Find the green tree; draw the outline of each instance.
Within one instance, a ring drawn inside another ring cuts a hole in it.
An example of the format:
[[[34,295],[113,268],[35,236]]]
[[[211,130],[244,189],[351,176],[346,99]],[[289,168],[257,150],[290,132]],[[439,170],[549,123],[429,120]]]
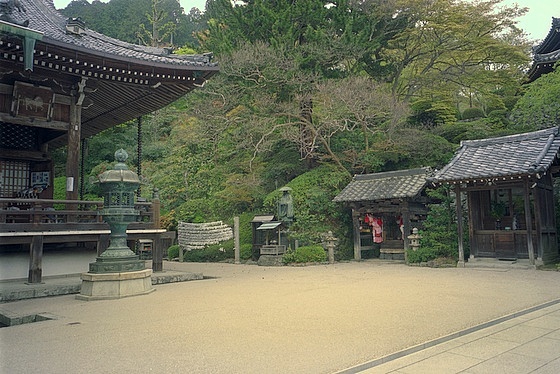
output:
[[[162,4],[162,0],[151,0],[151,12],[146,15],[149,22],[148,29],[145,24],[140,24],[140,29],[137,33],[138,38],[143,44],[155,47],[159,47],[163,45],[171,45],[172,40],[166,41],[176,31],[176,24],[172,21],[165,22],[167,15],[165,11],[161,9]]]
[[[560,69],[557,68],[555,71],[541,76],[533,82],[529,84],[525,94],[519,99],[512,112],[512,121],[515,125],[515,129],[519,132],[528,131],[532,131],[557,126],[560,122]]]
[[[392,39],[382,53],[383,58],[394,68],[388,78],[392,83],[394,94],[407,99],[415,97],[431,98],[435,95],[445,100],[456,100],[462,97],[472,101],[475,96],[480,100],[498,87],[508,84],[512,79],[520,81],[522,68],[527,66],[529,45],[526,39],[521,38],[521,32],[515,25],[515,19],[527,11],[516,6],[497,8],[502,0],[491,0],[472,2],[448,0],[436,0],[427,2],[423,0],[403,0],[395,2],[409,17],[409,26]]]

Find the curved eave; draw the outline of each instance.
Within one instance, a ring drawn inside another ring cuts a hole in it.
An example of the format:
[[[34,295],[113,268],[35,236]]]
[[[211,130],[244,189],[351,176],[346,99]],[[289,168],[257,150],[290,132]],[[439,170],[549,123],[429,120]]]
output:
[[[525,174],[501,175],[490,175],[459,179],[452,178],[448,179],[437,179],[435,178],[430,181],[433,185],[446,185],[469,184],[482,184],[490,186],[495,185],[499,183],[504,183],[516,181],[526,178],[532,177],[537,175],[524,173]]]
[[[552,52],[560,49],[560,18],[552,17],[552,23],[549,32],[543,41],[537,46],[533,50],[534,54],[544,54]]]
[[[219,67],[215,64],[191,61],[171,58],[167,58],[160,56],[152,56],[154,59],[138,58],[118,55],[113,53],[109,53],[91,49],[81,46],[70,45],[48,37],[43,37],[41,43],[76,53],[82,53],[93,57],[94,58],[110,61],[117,61],[129,64],[154,68],[181,71],[218,71]],[[157,61],[157,59],[161,59],[163,61]],[[138,54],[144,56],[144,54],[140,53]]]
[[[372,201],[395,200],[395,199],[400,200],[411,200],[419,196],[419,192],[411,196],[410,195],[396,196],[388,196],[372,197],[368,197],[348,199],[337,199],[336,196],[333,200],[334,202],[349,203],[363,202]]]

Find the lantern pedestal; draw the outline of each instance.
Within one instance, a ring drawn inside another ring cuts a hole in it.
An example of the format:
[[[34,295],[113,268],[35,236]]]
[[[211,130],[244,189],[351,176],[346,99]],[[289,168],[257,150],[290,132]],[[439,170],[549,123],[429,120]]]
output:
[[[84,273],[80,276],[82,280],[81,293],[75,297],[80,300],[98,300],[117,299],[132,296],[142,295],[150,293],[156,290],[152,286],[151,279],[152,269],[146,269],[138,271],[133,271],[114,273]]]

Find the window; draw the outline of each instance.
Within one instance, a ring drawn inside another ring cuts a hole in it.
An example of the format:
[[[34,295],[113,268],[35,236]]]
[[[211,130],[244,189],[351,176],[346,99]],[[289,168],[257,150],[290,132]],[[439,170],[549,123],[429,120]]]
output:
[[[29,188],[30,174],[30,166],[29,162],[19,161],[6,161],[0,160],[0,197],[15,197],[17,193]]]

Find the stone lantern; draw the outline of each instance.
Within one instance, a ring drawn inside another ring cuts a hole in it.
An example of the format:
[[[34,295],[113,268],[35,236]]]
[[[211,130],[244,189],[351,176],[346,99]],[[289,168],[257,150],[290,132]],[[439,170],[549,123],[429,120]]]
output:
[[[411,248],[414,251],[418,250],[420,247],[420,240],[422,237],[418,232],[418,228],[413,228],[412,233],[412,234],[408,236],[410,249]]]
[[[154,290],[151,284],[152,269],[145,269],[145,262],[128,247],[126,230],[128,225],[136,220],[139,214],[134,208],[134,195],[140,184],[138,175],[129,169],[124,162],[129,157],[125,150],[120,149],[115,152],[116,165],[111,169],[99,175],[98,180],[104,199],[104,208],[101,212],[103,219],[110,227],[110,246],[94,262],[89,264],[89,272],[82,274],[82,287],[79,299],[105,299],[118,298],[148,293]]]
[[[338,239],[333,235],[332,231],[329,231],[326,236],[324,240],[325,240],[326,246],[328,253],[328,259],[330,264],[334,264],[335,260],[334,253],[335,246]]]

